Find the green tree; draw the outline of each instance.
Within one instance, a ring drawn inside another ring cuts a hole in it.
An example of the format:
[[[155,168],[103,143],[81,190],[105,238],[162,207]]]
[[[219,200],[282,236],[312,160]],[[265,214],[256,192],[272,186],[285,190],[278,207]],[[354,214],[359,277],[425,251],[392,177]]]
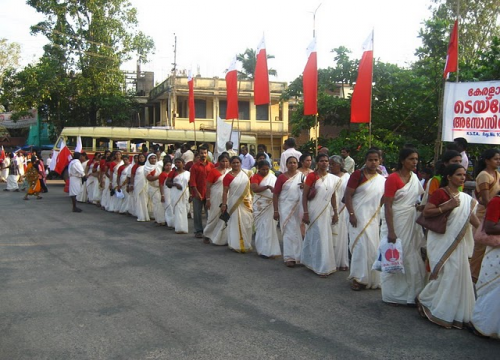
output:
[[[19,65],[21,50],[21,48],[19,44],[15,42],[8,42],[8,40],[4,38],[0,38],[0,87],[2,84],[2,80],[6,71],[11,68],[17,68]]]
[[[237,60],[241,62],[242,66],[242,70],[238,72],[238,78],[243,80],[244,79],[253,79],[255,71],[256,65],[256,50],[248,48],[243,52],[237,55]],[[270,68],[268,70],[269,75],[273,76],[277,76],[277,70]],[[267,59],[275,59],[275,55],[267,54]]]
[[[121,64],[135,56],[141,62],[145,62],[147,54],[154,49],[153,41],[137,29],[136,11],[127,0],[96,0],[92,1],[78,0],[64,2],[49,0],[28,0],[27,3],[45,16],[45,20],[31,27],[32,33],[45,35],[50,42],[44,47],[44,54],[38,63],[12,76],[8,84],[13,93],[20,95],[14,98],[3,97],[2,102],[8,101],[11,108],[23,110],[35,105],[58,129],[67,125],[98,125],[112,119],[112,125],[118,125],[128,118],[127,114],[134,106],[132,99],[124,90],[124,76],[120,68]],[[40,94],[36,95],[36,88]]]

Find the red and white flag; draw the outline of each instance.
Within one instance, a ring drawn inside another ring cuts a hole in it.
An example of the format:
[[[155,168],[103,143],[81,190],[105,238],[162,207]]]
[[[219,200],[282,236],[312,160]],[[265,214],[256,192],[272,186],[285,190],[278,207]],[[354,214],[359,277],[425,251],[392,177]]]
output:
[[[56,163],[54,170],[56,172],[61,176],[64,170],[71,160],[72,156],[71,152],[68,148],[65,143],[64,143],[57,156]]]
[[[188,98],[189,118],[189,123],[193,123],[195,120],[195,109],[194,88],[194,81],[192,76],[192,72],[193,71],[189,70],[188,75],[188,83],[189,93]]]
[[[254,101],[255,105],[262,105],[270,103],[269,80],[269,76],[267,62],[267,58],[264,35],[262,39],[257,48],[256,63],[254,78]]]
[[[303,87],[304,109],[304,115],[317,115],[317,105],[318,83],[317,56],[316,44],[316,40],[314,37],[307,49],[307,53],[308,59],[303,74]]]
[[[228,69],[225,77],[226,83],[227,100],[226,119],[238,119],[239,114],[238,113],[239,109],[238,108],[238,101],[237,84],[238,80],[237,77],[236,62],[237,60],[235,55]]]
[[[75,148],[75,150],[73,151],[81,153],[83,148],[82,144],[82,140],[80,134],[77,138],[77,142]]]
[[[359,65],[358,74],[351,101],[351,123],[369,123],[371,120],[372,85],[373,69],[373,30],[363,44],[363,54]]]
[[[444,79],[448,79],[450,72],[457,72],[458,68],[458,20],[456,20],[453,27],[450,39],[446,60],[446,62],[443,75]]]

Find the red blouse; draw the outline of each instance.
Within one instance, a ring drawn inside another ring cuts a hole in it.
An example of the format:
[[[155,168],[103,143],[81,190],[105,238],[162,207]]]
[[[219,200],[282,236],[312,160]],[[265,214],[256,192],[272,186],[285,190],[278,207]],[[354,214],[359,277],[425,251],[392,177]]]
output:
[[[385,191],[384,196],[387,197],[393,198],[398,190],[404,187],[405,185],[398,174],[396,173],[391,173],[393,174],[389,175],[385,183]]]
[[[224,177],[223,182],[223,186],[225,187],[229,187],[231,183],[235,178],[232,174],[229,173]]]
[[[485,220],[488,220],[496,224],[500,219],[500,197],[498,196],[494,196],[490,201],[487,206],[485,218]]]
[[[217,168],[214,168],[208,173],[206,181],[209,182],[213,184],[218,180],[221,175],[222,177],[222,175]]]

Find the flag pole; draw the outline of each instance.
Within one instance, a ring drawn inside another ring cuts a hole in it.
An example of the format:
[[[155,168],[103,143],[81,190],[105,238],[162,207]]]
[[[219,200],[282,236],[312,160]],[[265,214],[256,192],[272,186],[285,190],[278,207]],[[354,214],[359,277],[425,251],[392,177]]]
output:
[[[370,92],[370,97],[369,102],[370,100],[369,125],[369,148],[371,148],[372,144],[372,108],[373,88],[373,73],[375,58],[373,55],[372,60],[371,83],[370,86],[371,91]],[[374,28],[372,28],[372,50],[374,53]]]

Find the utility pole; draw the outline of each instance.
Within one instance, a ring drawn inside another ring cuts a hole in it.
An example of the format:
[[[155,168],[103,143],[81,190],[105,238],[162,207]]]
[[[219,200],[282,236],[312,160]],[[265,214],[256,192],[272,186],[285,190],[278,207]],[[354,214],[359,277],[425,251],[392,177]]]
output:
[[[175,125],[175,120],[177,108],[176,103],[176,59],[177,37],[174,32],[174,61],[172,64],[173,67],[171,71],[170,85],[171,89],[169,93],[168,120],[169,123],[166,125],[174,127]]]
[[[315,155],[319,154],[318,153],[318,145],[319,129],[318,114],[315,114]],[[317,39],[316,38],[315,24],[316,14],[322,3],[320,3],[313,13],[313,39]]]

